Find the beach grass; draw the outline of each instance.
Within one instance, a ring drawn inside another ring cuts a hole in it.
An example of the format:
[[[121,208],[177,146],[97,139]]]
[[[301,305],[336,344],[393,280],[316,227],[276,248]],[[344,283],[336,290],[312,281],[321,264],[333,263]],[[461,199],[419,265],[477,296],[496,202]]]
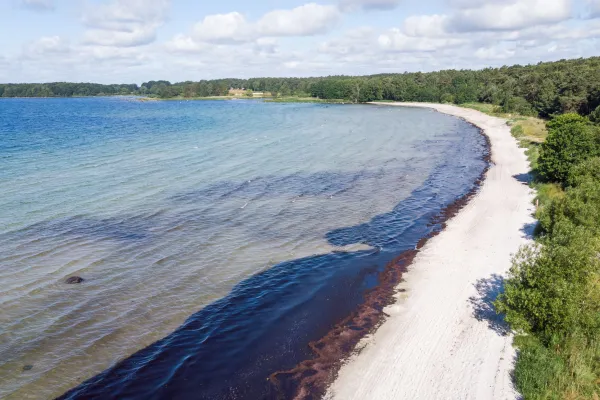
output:
[[[498,105],[483,103],[465,103],[460,106],[473,109],[489,115],[506,119],[509,126],[511,126],[511,133],[519,142],[520,146],[526,149],[526,153],[534,171],[537,164],[537,159],[539,155],[539,145],[544,142],[547,136],[546,121],[539,118],[511,113],[503,113]]]

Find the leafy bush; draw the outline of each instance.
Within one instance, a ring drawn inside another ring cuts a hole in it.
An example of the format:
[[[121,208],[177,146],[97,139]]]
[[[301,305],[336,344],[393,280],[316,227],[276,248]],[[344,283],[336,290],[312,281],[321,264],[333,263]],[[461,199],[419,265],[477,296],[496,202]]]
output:
[[[502,112],[507,113],[515,113],[523,115],[534,115],[536,114],[531,104],[525,99],[521,97],[508,97],[502,102],[501,107]]]
[[[566,182],[568,186],[573,187],[577,187],[589,182],[593,183],[600,182],[600,157],[594,157],[572,167],[570,171]]]
[[[455,99],[453,95],[449,93],[446,93],[441,96],[440,101],[442,103],[450,103],[450,104],[455,102]]]
[[[555,224],[552,236],[547,238],[539,245],[525,247],[516,255],[505,286],[505,292],[499,296],[496,306],[499,312],[505,313],[507,322],[518,332],[534,334],[541,339],[544,344],[549,344],[554,335],[565,335],[574,330],[583,332],[591,337],[600,330],[600,316],[586,311],[599,305],[590,304],[587,290],[590,277],[600,271],[597,253],[600,249],[597,239],[590,235],[584,227],[580,227],[563,218]]]
[[[600,123],[600,106],[598,106],[589,116],[590,120],[595,123]]]
[[[598,130],[590,124],[588,119],[577,114],[570,114],[559,115],[547,123],[548,133],[548,137],[541,147],[538,163],[538,173],[541,178],[546,181],[557,182],[565,182],[568,176],[571,167],[589,158],[599,155],[599,139]]]

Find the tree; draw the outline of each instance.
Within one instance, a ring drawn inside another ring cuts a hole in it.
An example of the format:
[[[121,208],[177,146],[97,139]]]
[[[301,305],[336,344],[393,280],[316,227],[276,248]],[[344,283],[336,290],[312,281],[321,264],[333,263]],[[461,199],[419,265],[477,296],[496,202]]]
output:
[[[543,180],[554,182],[565,182],[568,176],[570,169],[577,164],[589,158],[599,155],[598,151],[600,147],[598,130],[591,125],[588,119],[577,114],[570,113],[558,116],[547,123],[548,132],[548,136],[546,140],[541,146],[540,154],[538,162],[538,173]]]
[[[600,124],[600,104],[589,116],[590,120],[595,123]]]

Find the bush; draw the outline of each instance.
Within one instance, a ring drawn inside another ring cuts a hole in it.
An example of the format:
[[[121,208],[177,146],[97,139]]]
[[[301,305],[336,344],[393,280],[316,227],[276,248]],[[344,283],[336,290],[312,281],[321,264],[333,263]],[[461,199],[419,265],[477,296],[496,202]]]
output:
[[[502,102],[501,106],[501,111],[505,113],[515,113],[528,116],[531,116],[536,114],[531,105],[527,100],[521,97],[508,97]]]
[[[541,245],[523,247],[515,257],[505,285],[505,292],[499,296],[496,306],[498,311],[506,314],[506,320],[517,332],[534,334],[547,346],[555,335],[563,337],[573,331],[580,331],[592,338],[600,329],[600,316],[591,311],[598,308],[598,304],[590,304],[588,289],[590,278],[600,271],[597,253],[600,248],[597,241],[585,228],[577,226],[565,219],[561,219],[554,227],[552,236],[545,239]]]
[[[441,96],[440,101],[442,103],[449,103],[451,104],[455,102],[455,99],[453,95],[449,93],[446,93]]]
[[[600,157],[594,157],[572,167],[568,175],[567,182],[566,182],[568,186],[573,187],[581,186],[588,182],[595,183],[600,183]]]
[[[567,221],[576,226],[585,227],[589,235],[600,236],[600,181],[595,180],[593,176],[580,174],[576,175],[572,173],[570,180],[575,186],[570,187],[566,192],[565,196],[554,199],[537,214],[542,232],[547,234],[554,235],[555,227],[562,221]],[[582,165],[573,169],[579,171],[586,166]]]
[[[590,124],[588,119],[577,114],[566,114],[556,117],[547,123],[548,135],[547,139],[541,146],[540,154],[538,162],[538,174],[543,180],[553,182],[565,182],[568,176],[571,167],[589,158],[599,155],[599,137],[597,129]]]
[[[593,122],[596,123],[600,123],[600,106],[599,106],[589,115],[589,119]]]

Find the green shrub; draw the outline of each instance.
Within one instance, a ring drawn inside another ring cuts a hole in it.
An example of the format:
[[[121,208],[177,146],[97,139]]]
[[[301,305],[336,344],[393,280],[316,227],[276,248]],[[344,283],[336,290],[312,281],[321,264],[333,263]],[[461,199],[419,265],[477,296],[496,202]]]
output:
[[[600,123],[600,106],[599,106],[589,115],[589,119],[593,122],[596,123]]]
[[[569,186],[574,187],[580,186],[586,183],[596,183],[600,184],[600,157],[593,157],[583,162],[578,164],[571,168],[569,172],[566,184]]]
[[[442,103],[447,103],[451,104],[455,102],[455,99],[453,95],[449,93],[446,93],[441,96],[440,101]]]
[[[536,114],[531,104],[525,99],[521,97],[508,97],[502,102],[501,107],[502,112],[507,113],[515,113],[523,115],[531,116]]]
[[[566,114],[556,117],[547,123],[548,132],[548,136],[546,140],[541,146],[538,164],[538,174],[543,180],[553,182],[565,182],[568,176],[570,168],[589,158],[599,155],[599,139],[598,130],[589,123],[589,120],[577,114]]]
[[[564,218],[556,222],[552,236],[546,237],[540,245],[524,247],[516,255],[505,285],[505,291],[498,299],[496,303],[497,310],[505,314],[507,322],[518,332],[534,334],[541,339],[544,344],[548,344],[554,335],[563,336],[576,329],[592,336],[600,330],[600,318],[582,312],[590,307],[587,290],[589,278],[599,271],[597,253],[600,248],[597,239],[591,236],[585,228],[577,226]]]

